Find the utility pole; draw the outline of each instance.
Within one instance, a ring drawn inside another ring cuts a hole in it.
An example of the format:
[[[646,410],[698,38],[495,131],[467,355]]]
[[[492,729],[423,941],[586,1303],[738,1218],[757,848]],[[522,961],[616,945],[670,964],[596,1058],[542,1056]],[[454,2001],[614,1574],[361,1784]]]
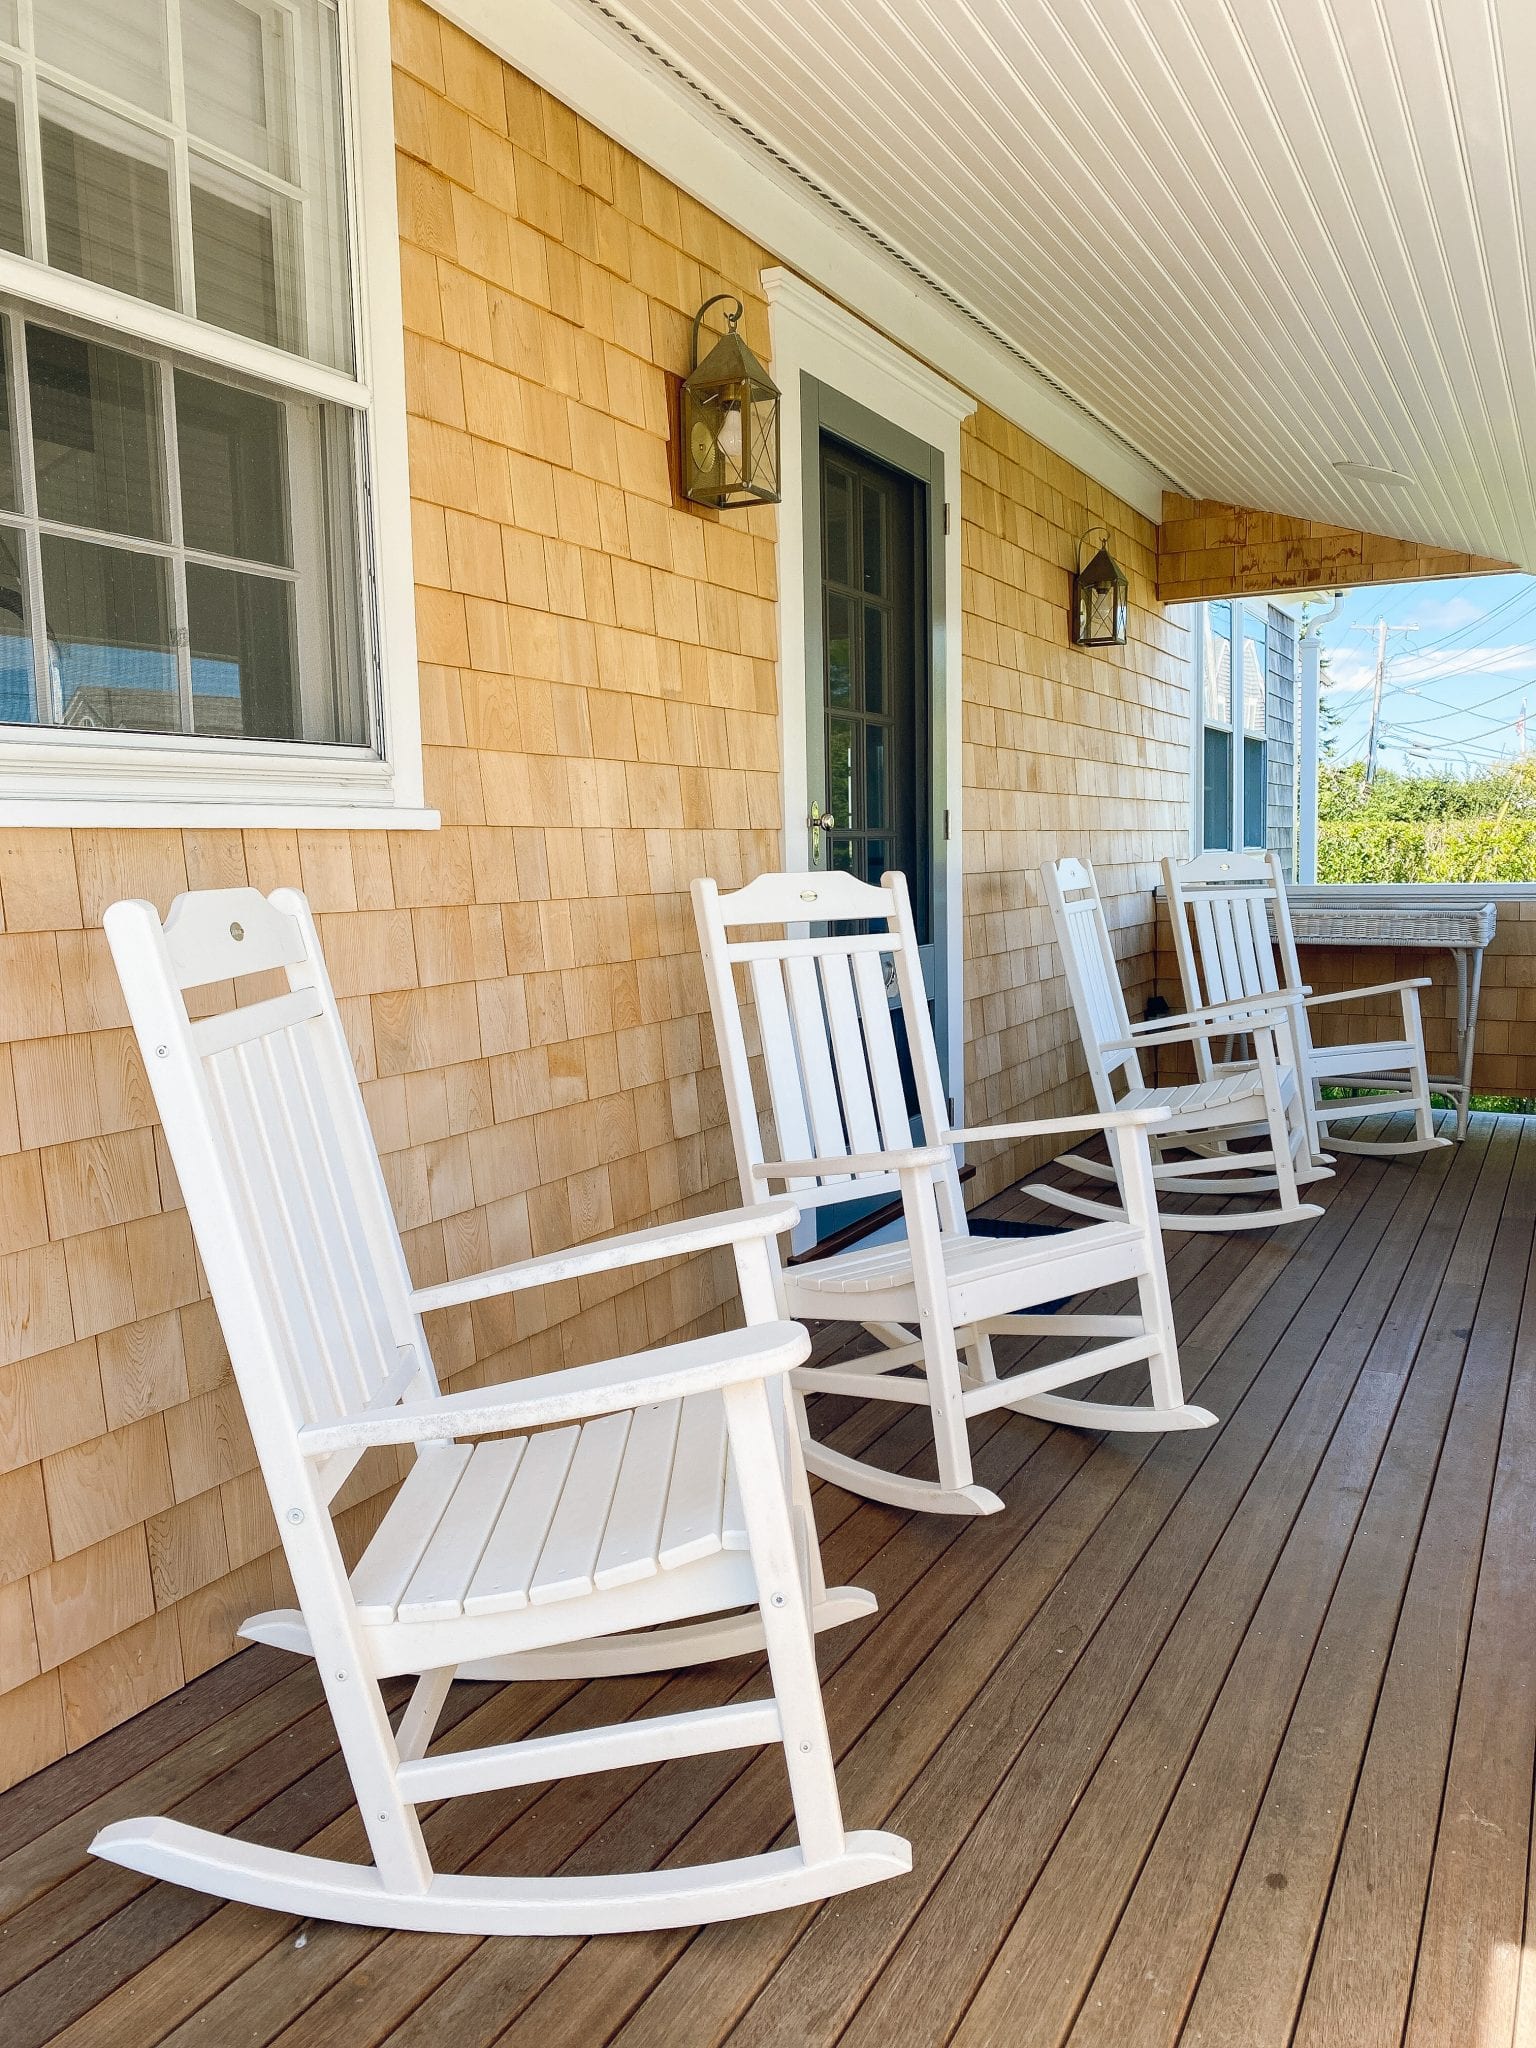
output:
[[[1416,624],[1389,627],[1384,617],[1380,617],[1374,627],[1358,626],[1353,630],[1374,631],[1376,635],[1376,653],[1365,781],[1367,791],[1373,786],[1377,770],[1380,726],[1380,714],[1386,667],[1386,643],[1389,632],[1413,632],[1419,630]]]

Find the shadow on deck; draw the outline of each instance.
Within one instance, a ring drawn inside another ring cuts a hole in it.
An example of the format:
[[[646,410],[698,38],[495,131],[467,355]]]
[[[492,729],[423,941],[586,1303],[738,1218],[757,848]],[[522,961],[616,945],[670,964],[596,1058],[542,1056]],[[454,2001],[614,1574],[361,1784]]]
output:
[[[1169,1238],[1187,1389],[1223,1418],[1220,1430],[1158,1439],[1099,1439],[996,1415],[977,1425],[978,1479],[1007,1498],[1008,1512],[977,1523],[917,1521],[823,1488],[818,1498],[829,1579],[875,1590],[881,1616],[822,1640],[826,1694],[850,1825],[895,1827],[913,1839],[913,1875],[807,1912],[683,1934],[495,1943],[305,1925],[141,1881],[82,1854],[95,1826],[123,1814],[172,1811],[270,1843],[361,1853],[313,1673],[272,1651],[248,1651],[0,1800],[0,2042],[22,2048],[60,2038],[83,2047],[534,2043],[540,2048],[984,2044],[1023,2048],[1266,2048],[1494,2048],[1536,2037],[1536,1969],[1522,1970],[1536,1733],[1536,1266],[1536,1121],[1481,1116],[1466,1145],[1410,1163],[1342,1158],[1321,1218],[1280,1236]],[[427,1827],[442,1866],[549,1872],[711,1858],[768,1846],[788,1816],[779,1760],[735,1754],[456,1802]],[[452,1745],[721,1700],[755,1683],[746,1662],[665,1679],[456,1690],[444,1722]],[[817,1433],[920,1466],[920,1416],[823,1402]]]

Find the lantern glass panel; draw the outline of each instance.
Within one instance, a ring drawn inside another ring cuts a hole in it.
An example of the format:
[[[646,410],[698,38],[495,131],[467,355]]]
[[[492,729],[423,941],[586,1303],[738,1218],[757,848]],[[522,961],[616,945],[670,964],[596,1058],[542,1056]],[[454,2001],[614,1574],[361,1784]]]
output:
[[[755,493],[763,498],[776,500],[780,495],[779,472],[779,399],[776,391],[755,391],[751,412],[751,441],[752,455],[750,478]]]

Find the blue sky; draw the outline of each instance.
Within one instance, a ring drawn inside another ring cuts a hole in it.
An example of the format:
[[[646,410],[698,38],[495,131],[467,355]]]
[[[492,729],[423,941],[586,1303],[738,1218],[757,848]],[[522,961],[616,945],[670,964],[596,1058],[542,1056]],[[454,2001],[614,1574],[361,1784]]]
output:
[[[1536,754],[1536,576],[1510,575],[1379,586],[1347,593],[1338,617],[1319,632],[1328,662],[1324,699],[1340,716],[1334,736],[1336,758],[1364,759],[1367,741],[1378,617],[1394,628],[1418,627],[1388,633],[1380,765],[1397,770],[1468,772],[1521,752],[1520,716],[1526,708],[1526,750]]]

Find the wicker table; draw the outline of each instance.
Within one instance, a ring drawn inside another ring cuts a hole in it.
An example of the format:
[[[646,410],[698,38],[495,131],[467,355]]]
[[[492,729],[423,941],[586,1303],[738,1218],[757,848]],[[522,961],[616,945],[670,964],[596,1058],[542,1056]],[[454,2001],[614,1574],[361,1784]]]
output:
[[[1458,1139],[1466,1133],[1484,952],[1495,934],[1497,914],[1495,903],[1466,906],[1443,902],[1378,907],[1366,904],[1310,905],[1292,898],[1291,920],[1297,944],[1327,947],[1413,948],[1449,950],[1455,962],[1457,998],[1457,1076],[1431,1077],[1432,1090],[1451,1099],[1456,1108]]]

